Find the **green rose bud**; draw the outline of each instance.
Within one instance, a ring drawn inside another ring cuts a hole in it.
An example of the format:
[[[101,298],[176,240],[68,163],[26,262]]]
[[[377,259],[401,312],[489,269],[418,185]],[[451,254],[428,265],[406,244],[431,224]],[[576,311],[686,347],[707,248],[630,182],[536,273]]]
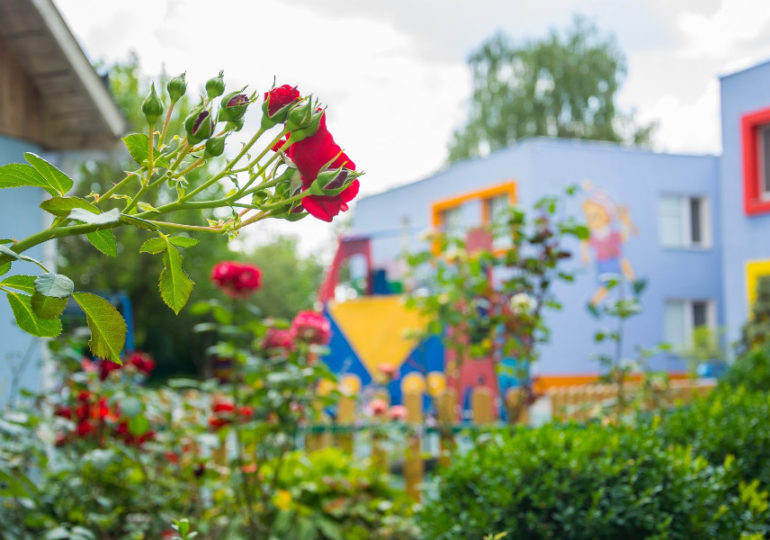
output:
[[[287,129],[290,131],[293,142],[297,142],[315,134],[319,127],[321,118],[325,112],[313,104],[308,100],[305,104],[294,108],[289,113],[286,124]]]
[[[211,117],[211,113],[207,110],[202,110],[198,109],[188,116],[185,121],[185,128],[187,132],[188,139],[193,145],[210,137],[214,130],[214,123]]]
[[[163,105],[157,94],[153,83],[151,87],[151,92],[143,102],[142,105],[142,110],[149,125],[153,126],[161,116],[163,112]]]
[[[244,124],[244,118],[239,119],[226,122],[225,129],[228,131],[239,131],[243,128]]]
[[[186,86],[185,73],[183,73],[176,77],[169,80],[166,86],[166,88],[172,103],[175,103],[185,94],[187,85]]]
[[[223,78],[223,71],[220,71],[218,76],[210,79],[206,82],[205,87],[208,97],[212,99],[221,95],[224,93],[225,85]]]
[[[224,136],[210,138],[206,141],[205,152],[205,157],[215,157],[219,156],[224,152],[226,135],[222,135]]]
[[[223,96],[220,107],[220,119],[226,121],[232,121],[241,119],[245,114],[250,101],[246,94],[238,92],[233,92]]]

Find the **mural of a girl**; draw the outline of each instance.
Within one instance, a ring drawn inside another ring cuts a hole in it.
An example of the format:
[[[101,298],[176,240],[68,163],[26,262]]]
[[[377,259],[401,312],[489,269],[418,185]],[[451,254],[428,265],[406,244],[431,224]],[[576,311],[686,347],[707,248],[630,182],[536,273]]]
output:
[[[599,286],[592,296],[590,304],[595,306],[602,302],[608,292],[606,285],[608,279],[619,276],[630,282],[636,280],[634,271],[630,263],[623,255],[623,244],[627,242],[630,235],[638,235],[638,230],[631,219],[627,206],[618,204],[604,191],[593,186],[588,182],[583,182],[583,189],[586,195],[581,205],[591,237],[581,245],[582,264],[589,264],[592,253],[596,266]]]

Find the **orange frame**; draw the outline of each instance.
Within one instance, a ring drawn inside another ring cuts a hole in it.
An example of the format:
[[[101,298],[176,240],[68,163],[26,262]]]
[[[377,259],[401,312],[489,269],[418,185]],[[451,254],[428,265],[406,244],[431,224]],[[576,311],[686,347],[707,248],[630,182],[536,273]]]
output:
[[[759,172],[759,159],[757,134],[759,126],[770,123],[770,108],[752,112],[742,116],[741,121],[742,154],[743,162],[744,206],[745,213],[750,216],[770,212],[770,200],[764,200],[761,195]]]
[[[514,205],[517,201],[516,181],[510,180],[499,184],[466,193],[437,201],[432,204],[432,224],[437,229],[441,227],[443,223],[442,214],[447,210],[460,206],[466,202],[477,199],[482,200],[482,206],[481,225],[485,226],[489,224],[489,211],[486,202],[487,200],[501,195],[508,194],[510,203]]]

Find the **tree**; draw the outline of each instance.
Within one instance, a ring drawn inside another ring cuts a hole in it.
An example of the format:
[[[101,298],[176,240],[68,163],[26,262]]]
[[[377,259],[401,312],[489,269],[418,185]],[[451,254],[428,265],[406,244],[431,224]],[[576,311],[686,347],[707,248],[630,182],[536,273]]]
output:
[[[562,33],[552,29],[547,38],[516,44],[502,32],[494,35],[471,54],[468,60],[473,80],[473,90],[467,123],[453,133],[449,148],[449,162],[483,155],[526,137],[543,136],[600,140],[644,145],[649,143],[654,125],[639,126],[632,117],[616,110],[615,98],[626,72],[625,58],[612,36],[602,36],[596,26],[577,16],[572,26]]]

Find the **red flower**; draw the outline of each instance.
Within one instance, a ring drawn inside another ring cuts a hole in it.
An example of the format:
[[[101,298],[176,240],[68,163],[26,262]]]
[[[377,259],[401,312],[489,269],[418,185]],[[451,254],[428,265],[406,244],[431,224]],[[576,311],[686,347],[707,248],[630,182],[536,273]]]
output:
[[[323,345],[328,344],[331,338],[331,327],[329,321],[320,313],[313,311],[304,311],[297,314],[291,325],[291,332],[297,338],[311,344]]]
[[[290,329],[269,328],[263,341],[263,347],[266,349],[292,349],[293,347],[294,335]]]
[[[68,407],[63,406],[57,408],[54,413],[55,416],[58,416],[63,418],[70,419],[72,418],[72,411],[70,407]]]
[[[85,402],[90,400],[91,393],[87,390],[82,390],[78,395],[77,399],[81,402]]]
[[[369,413],[373,416],[379,416],[384,414],[388,409],[388,405],[383,399],[375,398],[369,402],[368,407]]]
[[[406,408],[402,405],[394,405],[389,409],[388,413],[389,419],[397,421],[402,421],[406,419],[407,412]]]
[[[76,419],[80,420],[84,420],[89,418],[90,405],[84,403],[75,408],[74,414]]]
[[[396,369],[394,365],[389,363],[386,363],[379,366],[379,372],[388,379],[393,379],[396,373]]]
[[[259,268],[254,265],[246,263],[240,263],[232,261],[220,262],[212,268],[211,281],[226,294],[233,298],[246,298],[261,287],[261,272]]]
[[[272,117],[282,108],[296,101],[300,98],[300,93],[297,89],[297,87],[292,87],[289,85],[283,85],[278,87],[277,87],[264,94],[264,98],[268,105],[268,116]]]
[[[228,424],[227,420],[219,417],[213,416],[209,418],[208,422],[211,428],[218,429]]]
[[[253,408],[249,406],[242,406],[238,408],[238,415],[239,415],[245,418],[249,418],[253,416]]]
[[[354,172],[355,165],[334,140],[326,125],[326,116],[324,112],[321,117],[317,132],[313,135],[295,143],[287,151],[287,155],[291,158],[301,175],[304,190],[310,187],[326,164],[330,163],[328,168],[333,170],[343,167]],[[321,196],[311,195],[302,199],[302,205],[310,214],[322,220],[329,222],[342,211],[348,210],[347,203],[353,200],[359,191],[359,180],[354,180],[343,192],[337,195]]]
[[[76,431],[79,436],[84,437],[95,431],[95,428],[92,423],[88,420],[82,420],[77,426]]]
[[[99,363],[100,379],[104,380],[114,371],[120,370],[122,367],[121,365],[111,361],[102,359]]]
[[[67,443],[69,441],[68,440],[67,436],[62,433],[56,433],[55,438],[55,445],[56,447],[60,447]]]
[[[147,375],[153,371],[155,367],[155,363],[151,356],[146,353],[140,352],[133,352],[129,357],[127,363],[135,367],[139,371]]]
[[[235,411],[235,406],[231,402],[215,397],[212,405],[212,409],[214,413],[231,413]]]

